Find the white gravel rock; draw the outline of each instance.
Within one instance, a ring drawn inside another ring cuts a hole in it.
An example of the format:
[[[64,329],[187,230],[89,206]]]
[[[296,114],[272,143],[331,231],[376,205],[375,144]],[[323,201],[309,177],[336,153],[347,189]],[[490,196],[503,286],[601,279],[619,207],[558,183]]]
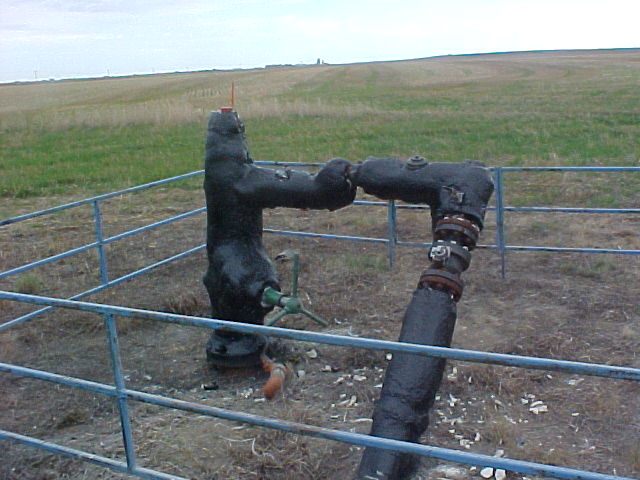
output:
[[[506,471],[503,469],[496,469],[494,476],[496,480],[505,480],[506,478]]]
[[[481,468],[480,474],[483,478],[488,479],[492,478],[494,473],[494,469],[491,467],[486,467],[482,469]]]
[[[453,480],[465,480],[469,478],[469,474],[466,469],[450,465],[446,465],[442,464],[444,465],[439,465],[430,470],[430,474],[431,473],[438,477]]]

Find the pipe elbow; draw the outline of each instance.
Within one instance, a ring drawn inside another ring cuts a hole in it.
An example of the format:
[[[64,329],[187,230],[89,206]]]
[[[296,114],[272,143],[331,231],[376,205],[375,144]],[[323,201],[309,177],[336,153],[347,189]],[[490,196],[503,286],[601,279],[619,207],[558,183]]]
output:
[[[323,168],[318,172],[314,178],[314,182],[322,198],[322,202],[328,210],[333,211],[349,205],[354,201],[357,191],[356,185],[352,182],[350,174],[351,174],[352,164],[346,160],[341,158],[333,158],[327,162]]]
[[[369,157],[362,163],[352,168],[350,177],[354,185],[361,187],[365,192],[386,200],[401,200],[409,203],[428,204],[438,217],[442,212],[463,214],[472,217],[477,224],[482,226],[487,204],[493,191],[493,182],[487,168],[481,162],[471,161],[456,163],[428,163],[423,157],[415,156],[406,161],[391,157],[383,158]]]

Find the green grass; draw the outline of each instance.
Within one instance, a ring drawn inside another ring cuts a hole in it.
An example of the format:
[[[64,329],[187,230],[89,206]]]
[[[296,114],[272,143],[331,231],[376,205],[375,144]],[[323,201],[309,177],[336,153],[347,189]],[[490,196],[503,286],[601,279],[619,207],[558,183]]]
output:
[[[364,273],[372,271],[384,271],[388,270],[388,265],[387,260],[384,256],[368,254],[364,254],[360,255],[349,255],[344,257],[344,263],[350,272],[360,273]]]
[[[29,294],[38,294],[42,292],[44,285],[44,281],[37,275],[32,273],[28,273],[18,277],[15,281],[15,290],[20,293]]]
[[[291,161],[324,161],[336,155],[355,162],[369,155],[406,157],[418,152],[433,161],[481,160],[490,165],[639,165],[640,143],[640,51],[603,52],[597,55],[524,54],[453,57],[403,62],[231,72],[211,72],[85,81],[0,86],[0,196],[8,198],[102,192],[150,181],[202,168],[206,112],[228,103],[227,92],[232,80],[236,85],[238,110],[245,120],[252,156],[257,159]],[[605,206],[638,204],[638,179],[634,176],[574,176],[569,183],[565,174],[551,173],[542,175],[508,174],[507,201],[512,204],[551,204]]]
[[[559,271],[567,275],[576,276],[587,278],[602,279],[616,271],[616,264],[608,258],[598,258],[594,260],[574,261],[564,261],[559,264]]]
[[[203,168],[201,154],[203,128],[197,125],[177,125],[170,128],[147,125],[134,125],[126,127],[103,127],[73,128],[59,131],[21,132],[0,134],[0,140],[4,145],[0,168],[5,174],[0,182],[0,196],[15,197],[43,196],[78,191],[86,192],[105,191],[137,184]]]

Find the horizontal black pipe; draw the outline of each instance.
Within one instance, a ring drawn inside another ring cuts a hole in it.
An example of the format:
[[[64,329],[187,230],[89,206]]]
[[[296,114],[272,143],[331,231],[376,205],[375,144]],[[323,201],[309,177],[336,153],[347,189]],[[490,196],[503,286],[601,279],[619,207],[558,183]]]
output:
[[[350,163],[343,159],[336,158],[327,162],[325,166],[315,175],[304,172],[286,169],[281,171],[255,167],[246,169],[246,173],[234,186],[235,191],[241,201],[253,206],[261,208],[284,207],[306,209],[322,209],[335,210],[351,203],[355,197],[355,188],[345,182],[351,167]]]
[[[493,182],[487,168],[482,163],[470,161],[459,163],[417,163],[411,160],[405,161],[394,158],[384,158],[368,157],[364,162],[352,169],[351,180],[355,185],[363,188],[365,192],[386,200],[400,200],[410,203],[427,204],[431,206],[433,216],[440,217],[446,212],[464,214],[472,218],[477,225],[482,226],[487,204],[493,191]]]

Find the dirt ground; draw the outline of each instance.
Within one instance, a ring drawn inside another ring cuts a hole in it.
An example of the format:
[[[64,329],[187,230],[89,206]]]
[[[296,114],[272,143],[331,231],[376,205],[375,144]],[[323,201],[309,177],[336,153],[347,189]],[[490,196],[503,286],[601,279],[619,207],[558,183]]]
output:
[[[640,478],[640,383],[450,361],[424,442],[434,445],[620,475]],[[640,259],[629,256],[509,252],[507,280],[501,279],[499,257],[493,250],[476,250],[465,278],[466,288],[459,305],[454,347],[627,366],[640,367]],[[387,360],[385,353],[296,342],[279,342],[279,358],[289,364],[296,374],[275,401],[264,401],[261,390],[267,375],[260,371],[221,372],[207,366],[204,353],[207,330],[146,321],[121,319],[117,320],[127,387],[210,405],[368,434],[373,403],[379,394]],[[359,447],[282,433],[130,401],[139,465],[195,479],[350,479],[359,462]],[[292,246],[301,253],[300,289],[308,307],[331,323],[326,330],[301,317],[287,318],[281,326],[397,340],[403,313],[427,260],[424,249],[398,247],[396,266],[387,267],[385,245],[265,235],[265,244],[272,255]],[[122,460],[124,456],[116,407],[112,400],[87,392],[3,373],[0,377],[0,428]],[[56,311],[0,334],[0,360],[111,384],[112,378],[102,319],[96,315],[73,311]],[[508,214],[508,244],[640,248],[640,216]],[[206,316],[208,301],[201,280],[207,262],[203,252],[91,297],[87,301]],[[91,211],[89,207],[0,228],[0,271],[93,241]],[[204,242],[204,215],[198,216],[107,246],[111,279]],[[105,469],[6,441],[2,442],[1,480],[104,479],[131,478]],[[106,235],[111,235],[203,205],[201,191],[168,189],[110,200],[104,206]],[[266,227],[385,237],[385,209],[353,206],[331,213],[280,209],[264,213]],[[96,253],[92,251],[35,270],[33,275],[0,282],[0,288],[64,297],[98,284]],[[399,233],[402,240],[427,241],[431,237],[427,212],[399,212]],[[0,323],[34,308],[12,302],[0,301]],[[443,478],[439,461],[425,459],[416,479]],[[490,213],[481,241],[493,244],[495,220]],[[15,209],[29,211],[45,205],[45,199],[18,204]],[[479,476],[479,468],[461,467],[461,476]],[[288,284],[288,267],[281,266],[282,284]],[[67,198],[46,199],[46,205],[63,203]]]

